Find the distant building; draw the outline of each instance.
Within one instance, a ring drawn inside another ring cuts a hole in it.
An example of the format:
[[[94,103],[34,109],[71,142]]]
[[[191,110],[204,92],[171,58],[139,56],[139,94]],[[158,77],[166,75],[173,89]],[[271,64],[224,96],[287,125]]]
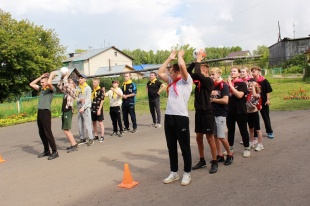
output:
[[[126,72],[130,72],[131,74],[132,79],[142,79],[144,75],[140,72],[132,72],[135,71],[131,66],[127,65],[118,65],[116,66],[110,66],[98,68],[98,69],[94,75],[92,76],[99,76],[112,77],[116,77],[120,76],[120,73]]]
[[[112,47],[108,47],[97,49],[90,50],[82,53],[70,53],[68,58],[67,59],[63,61],[63,66],[67,66],[70,70],[76,68],[81,74],[85,74],[87,76],[91,76],[95,74],[99,68],[105,67],[109,67],[110,69],[114,66],[121,65],[127,65],[132,68],[133,62],[133,58],[124,53],[115,47],[113,45]]]
[[[310,37],[305,37],[303,38],[299,38],[295,39],[285,38],[273,45],[269,47],[269,66],[276,66],[278,65],[282,62],[287,60],[295,56],[295,55],[302,54],[307,50],[310,48]]]

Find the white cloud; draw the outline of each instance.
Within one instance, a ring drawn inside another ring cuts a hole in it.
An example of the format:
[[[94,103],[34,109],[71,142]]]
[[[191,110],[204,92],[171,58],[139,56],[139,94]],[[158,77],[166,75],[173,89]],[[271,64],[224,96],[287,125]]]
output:
[[[78,48],[87,49],[89,45],[95,48],[113,45],[121,49],[129,49],[133,50],[139,48],[145,50],[169,49],[177,44],[189,44],[193,47],[241,46],[245,50],[255,50],[259,44],[269,46],[277,42],[277,22],[280,21],[282,37],[288,36],[293,39],[293,23],[295,23],[295,38],[304,37],[310,34],[309,28],[310,20],[307,16],[310,12],[310,4],[308,0],[298,0],[285,2],[278,0],[203,0],[151,0],[147,1],[139,0],[37,0],[0,0],[0,8],[7,12],[11,13],[13,18],[19,19],[28,19],[38,25],[42,25],[46,28],[53,28],[58,35],[62,44],[68,47],[68,51],[72,51]]]

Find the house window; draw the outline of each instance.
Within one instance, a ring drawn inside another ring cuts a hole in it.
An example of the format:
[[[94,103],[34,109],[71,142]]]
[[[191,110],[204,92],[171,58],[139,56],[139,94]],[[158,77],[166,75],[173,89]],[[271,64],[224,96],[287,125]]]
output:
[[[117,52],[114,52],[114,53],[117,58]]]

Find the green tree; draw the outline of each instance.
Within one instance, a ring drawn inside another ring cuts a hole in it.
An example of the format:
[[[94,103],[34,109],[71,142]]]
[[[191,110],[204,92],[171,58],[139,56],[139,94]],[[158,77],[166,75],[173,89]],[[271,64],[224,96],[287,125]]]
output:
[[[56,69],[62,65],[62,61],[64,58],[65,47],[61,46],[53,29],[44,29],[43,26],[37,26],[27,20],[18,21],[12,18],[10,14],[0,9],[0,90],[0,103],[11,98],[17,98],[21,95],[31,90],[29,86],[28,87],[29,82],[41,75],[42,73],[49,72]]]
[[[258,64],[261,68],[268,68],[269,60],[269,48],[267,46],[261,45],[263,46],[258,46],[256,50],[253,51],[253,55],[260,55],[262,56],[259,61]]]

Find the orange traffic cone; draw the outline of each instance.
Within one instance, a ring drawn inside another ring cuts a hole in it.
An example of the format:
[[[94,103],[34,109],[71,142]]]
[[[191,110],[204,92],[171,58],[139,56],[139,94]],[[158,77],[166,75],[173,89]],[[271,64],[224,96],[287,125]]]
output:
[[[124,172],[123,179],[122,183],[118,185],[118,187],[127,188],[131,188],[137,185],[140,182],[137,182],[133,181],[130,170],[127,162],[126,164],[125,162],[124,167]]]
[[[0,163],[7,161],[3,159],[2,160],[2,156],[0,154]]]

